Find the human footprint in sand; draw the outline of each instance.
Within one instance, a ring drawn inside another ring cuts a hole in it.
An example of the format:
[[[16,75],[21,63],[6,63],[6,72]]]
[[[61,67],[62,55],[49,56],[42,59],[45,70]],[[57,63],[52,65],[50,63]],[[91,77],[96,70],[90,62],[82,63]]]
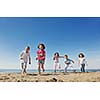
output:
[[[29,62],[30,65],[31,63],[30,51],[30,47],[28,45],[25,49],[25,50],[22,51],[20,55],[20,59],[22,70],[22,76],[26,75],[27,74],[26,70],[28,62]]]

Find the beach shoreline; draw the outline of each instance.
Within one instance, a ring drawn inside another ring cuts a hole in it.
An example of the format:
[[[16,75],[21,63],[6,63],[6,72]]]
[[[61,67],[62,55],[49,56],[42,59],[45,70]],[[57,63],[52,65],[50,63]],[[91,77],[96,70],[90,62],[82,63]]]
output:
[[[50,74],[50,72],[46,73],[47,72],[40,74],[42,75],[38,75],[38,73],[29,73],[25,76],[21,76],[21,73],[7,73],[3,72],[1,73],[0,74],[0,82],[100,82],[100,72],[90,72],[82,73],[78,72],[72,73],[71,72],[67,73],[60,72],[54,73],[51,72]]]

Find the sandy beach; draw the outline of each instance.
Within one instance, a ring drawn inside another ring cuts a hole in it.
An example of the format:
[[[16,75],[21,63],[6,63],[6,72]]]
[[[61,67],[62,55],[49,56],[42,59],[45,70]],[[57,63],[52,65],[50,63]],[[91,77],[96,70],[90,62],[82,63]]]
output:
[[[51,73],[43,73],[40,75],[39,75],[36,73],[29,73],[25,76],[21,76],[21,74],[19,73],[0,73],[0,82],[100,82],[100,72],[90,72],[88,73],[55,73],[57,74]]]

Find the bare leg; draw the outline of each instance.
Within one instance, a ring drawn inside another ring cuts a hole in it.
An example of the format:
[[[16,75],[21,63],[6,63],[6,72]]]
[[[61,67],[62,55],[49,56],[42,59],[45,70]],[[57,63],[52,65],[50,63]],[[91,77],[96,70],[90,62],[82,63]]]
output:
[[[21,73],[23,77],[24,74],[24,63],[21,64],[22,68],[22,72]]]
[[[38,70],[39,74],[41,74],[40,69],[40,63],[38,63]]]
[[[44,66],[44,64],[42,64],[42,68],[43,72],[45,71]]]
[[[28,67],[25,65],[24,72],[25,76],[27,73],[26,68]]]

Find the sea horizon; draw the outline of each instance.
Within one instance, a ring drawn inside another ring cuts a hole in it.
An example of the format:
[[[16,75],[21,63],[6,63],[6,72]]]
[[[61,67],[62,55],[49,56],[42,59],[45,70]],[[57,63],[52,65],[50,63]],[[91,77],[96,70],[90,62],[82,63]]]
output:
[[[10,73],[20,73],[21,71],[21,69],[0,69],[0,74],[1,72]],[[100,72],[100,69],[86,69],[86,72]],[[38,72],[38,70],[36,69],[27,69],[27,72],[31,73],[34,72]],[[54,70],[52,69],[46,69],[45,72],[54,72]],[[59,69],[61,70],[57,70],[57,72],[64,72],[64,69]],[[80,69],[76,69],[75,68],[76,72],[80,72]],[[72,72],[74,70],[68,69],[68,72]]]

